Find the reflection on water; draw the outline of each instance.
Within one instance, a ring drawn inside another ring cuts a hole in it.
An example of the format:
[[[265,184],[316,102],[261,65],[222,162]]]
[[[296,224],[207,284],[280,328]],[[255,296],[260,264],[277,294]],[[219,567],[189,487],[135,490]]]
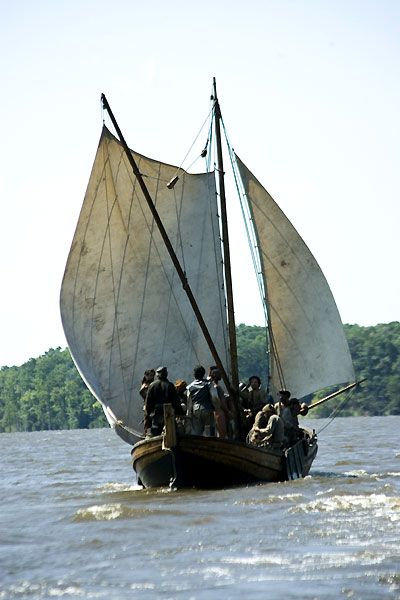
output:
[[[0,549],[0,599],[81,598],[130,599],[179,598],[196,600],[250,598],[260,599],[399,598],[400,469],[398,449],[393,449],[393,440],[397,439],[400,417],[337,419],[321,433],[319,454],[309,477],[297,481],[212,491],[180,490],[144,490],[137,485],[130,464],[129,448],[110,430],[0,434],[0,449],[3,461],[0,497],[1,544]],[[312,421],[313,426],[320,430],[324,422]]]

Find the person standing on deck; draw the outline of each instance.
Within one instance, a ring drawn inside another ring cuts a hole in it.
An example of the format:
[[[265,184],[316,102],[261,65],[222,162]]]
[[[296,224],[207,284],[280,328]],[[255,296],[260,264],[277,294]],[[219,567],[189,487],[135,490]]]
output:
[[[180,402],[183,410],[186,414],[187,411],[187,383],[185,380],[179,379],[175,381],[175,388]]]
[[[265,390],[261,389],[261,379],[256,375],[254,375],[249,378],[247,387],[243,390],[240,393],[242,399],[242,403],[245,408],[251,411],[253,418],[254,419],[259,411],[266,405],[267,401],[267,394]]]
[[[239,391],[241,405],[243,409],[242,414],[242,428],[246,436],[253,425],[257,414],[260,412],[267,402],[267,394],[265,390],[261,389],[261,379],[256,375],[252,375],[249,379],[247,384],[241,384]]]
[[[150,385],[154,380],[155,378],[155,370],[153,369],[147,369],[144,373],[141,386],[139,392],[144,401],[146,400],[147,392]]]
[[[163,366],[156,369],[156,380],[149,385],[145,402],[145,408],[144,425],[145,435],[161,435],[164,424],[164,404],[171,404],[174,410],[176,415],[185,415],[174,385],[168,379],[168,372],[167,367]]]
[[[210,388],[211,398],[214,409],[214,418],[218,437],[223,438],[227,438],[228,426],[229,421],[232,419],[232,414],[229,410],[226,401],[224,392],[219,383],[221,376],[220,370],[216,366],[210,367]]]
[[[192,434],[199,435],[210,436],[214,421],[214,412],[210,390],[210,382],[205,378],[205,370],[203,366],[199,365],[194,368],[194,375],[195,379],[187,386],[188,400],[188,415],[192,420]]]

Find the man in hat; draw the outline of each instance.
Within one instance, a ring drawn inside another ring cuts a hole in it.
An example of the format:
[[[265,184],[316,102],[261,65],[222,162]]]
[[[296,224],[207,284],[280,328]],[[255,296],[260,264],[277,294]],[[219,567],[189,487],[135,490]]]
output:
[[[174,385],[168,379],[168,372],[167,367],[161,366],[156,371],[156,379],[149,385],[146,398],[144,410],[145,411],[144,424],[145,435],[160,435],[164,424],[164,404],[171,404],[174,410],[176,415],[184,415],[184,413]]]

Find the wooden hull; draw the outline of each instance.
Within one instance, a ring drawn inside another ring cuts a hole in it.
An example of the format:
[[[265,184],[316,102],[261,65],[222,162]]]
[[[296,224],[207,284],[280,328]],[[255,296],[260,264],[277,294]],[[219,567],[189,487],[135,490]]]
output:
[[[258,482],[275,482],[296,479],[307,475],[317,452],[317,441],[315,435],[307,441],[302,439],[286,451],[255,447],[245,443],[211,437],[191,436],[178,436],[175,447],[163,449],[163,435],[137,442],[132,450],[133,467],[137,474],[139,481],[146,487],[172,487],[219,488]]]

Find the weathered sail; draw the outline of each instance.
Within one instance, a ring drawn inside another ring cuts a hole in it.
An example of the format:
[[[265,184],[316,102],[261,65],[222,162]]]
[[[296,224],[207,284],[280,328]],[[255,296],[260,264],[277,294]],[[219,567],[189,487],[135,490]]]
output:
[[[298,398],[328,386],[353,380],[354,374],[352,363],[340,316],[328,284],[318,264],[308,248],[293,226],[272,198],[242,162],[236,157],[241,177],[249,204],[257,237],[269,310],[269,317],[276,351],[272,365],[272,385],[278,390],[283,383],[279,376],[278,360],[281,366],[286,387]]]
[[[64,329],[71,353],[87,384],[103,405],[110,421],[115,417],[134,430],[142,432],[143,409],[139,391],[144,370],[164,364],[168,367],[170,380],[192,378],[193,367],[199,363],[207,367],[213,360],[151,214],[120,143],[105,127],[102,134],[68,260],[61,290],[61,312]],[[215,180],[212,173],[193,175],[182,173],[176,186],[170,190],[166,185],[176,173],[177,168],[133,154],[186,275],[225,368],[229,373],[228,349],[221,252],[217,212]]]

